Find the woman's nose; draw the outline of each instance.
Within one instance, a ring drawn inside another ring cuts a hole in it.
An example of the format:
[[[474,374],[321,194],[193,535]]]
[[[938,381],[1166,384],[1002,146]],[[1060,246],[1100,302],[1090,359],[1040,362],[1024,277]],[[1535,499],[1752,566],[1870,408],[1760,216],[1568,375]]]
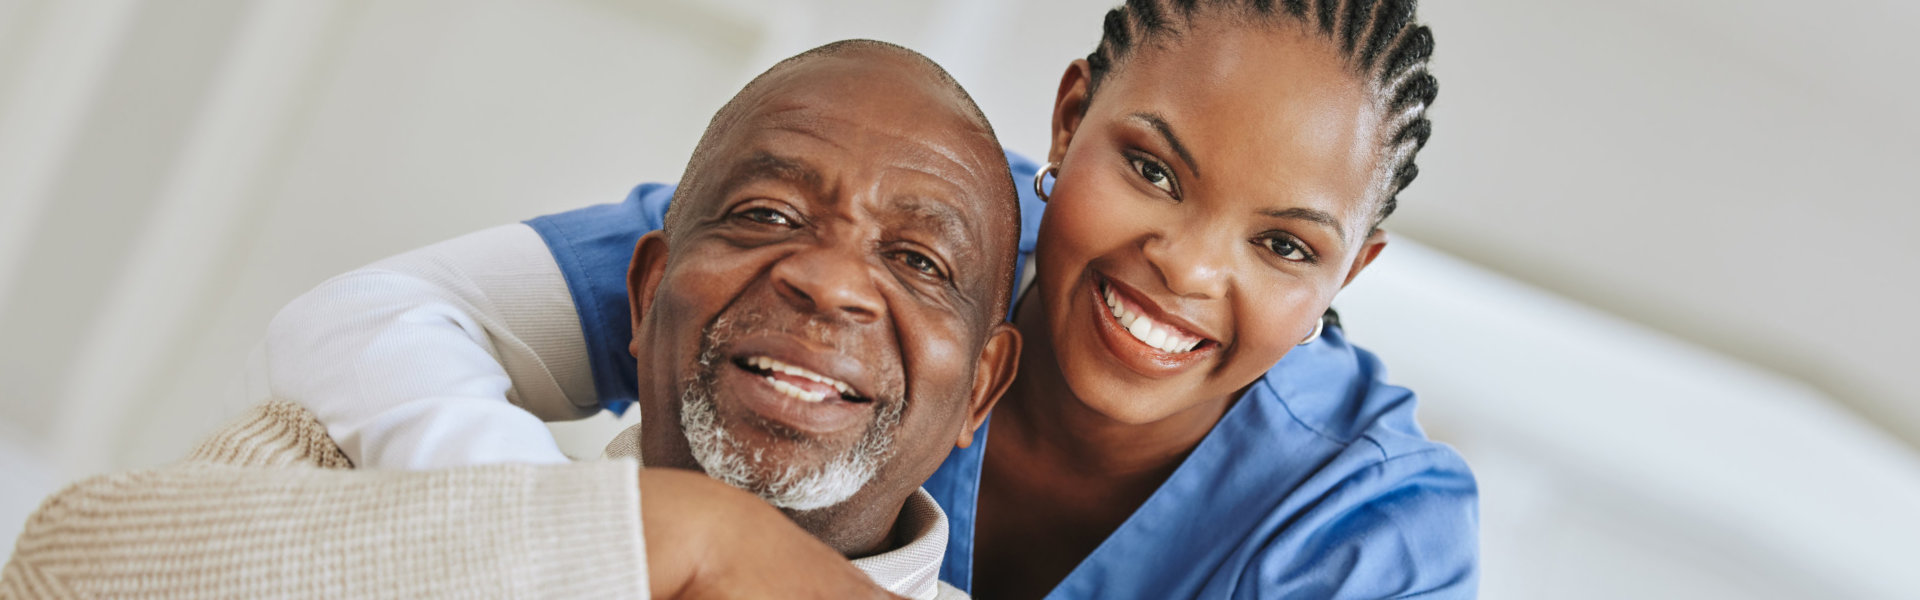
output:
[[[1157,272],[1168,290],[1182,298],[1209,299],[1224,297],[1229,279],[1229,262],[1233,249],[1214,242],[1219,236],[1200,231],[1173,229],[1148,240],[1142,249],[1147,261]]]

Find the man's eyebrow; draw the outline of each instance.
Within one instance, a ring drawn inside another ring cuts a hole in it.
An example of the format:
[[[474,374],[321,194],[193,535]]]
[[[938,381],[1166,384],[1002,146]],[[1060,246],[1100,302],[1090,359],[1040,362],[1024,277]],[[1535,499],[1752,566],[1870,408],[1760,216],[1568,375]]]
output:
[[[1321,210],[1301,207],[1282,209],[1261,209],[1260,214],[1264,216],[1287,219],[1303,220],[1319,224],[1333,231],[1342,243],[1346,242],[1345,232],[1339,220],[1329,213]]]
[[[802,186],[810,191],[819,192],[824,186],[824,178],[815,168],[801,160],[775,154],[765,150],[757,150],[735,163],[727,179],[735,185],[764,180],[780,181]]]
[[[1200,177],[1200,169],[1188,150],[1163,117],[1156,113],[1148,112],[1137,112],[1130,115],[1132,119],[1146,123],[1159,133],[1186,164],[1196,177]]]
[[[975,239],[975,226],[955,207],[946,203],[913,196],[904,196],[892,199],[887,205],[890,211],[908,218],[908,222],[937,232],[942,240],[954,245],[949,250],[962,255],[958,259],[971,254],[972,248],[978,244],[968,242]]]

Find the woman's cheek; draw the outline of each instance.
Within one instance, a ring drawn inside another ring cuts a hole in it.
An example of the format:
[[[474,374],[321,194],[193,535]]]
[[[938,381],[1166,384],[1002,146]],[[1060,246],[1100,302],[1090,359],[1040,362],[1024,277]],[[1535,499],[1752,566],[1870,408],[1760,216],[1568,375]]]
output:
[[[1247,364],[1236,366],[1264,371],[1278,361],[1310,333],[1312,316],[1319,313],[1312,308],[1319,305],[1319,295],[1312,290],[1294,286],[1276,286],[1263,291],[1239,296],[1235,333],[1244,351],[1241,356]]]
[[[1080,190],[1093,193],[1075,195],[1056,206],[1049,206],[1049,212],[1064,212],[1066,218],[1059,220],[1066,230],[1061,232],[1069,236],[1078,250],[1099,254],[1124,245],[1126,241],[1147,229],[1147,224],[1154,216],[1140,206],[1137,198],[1130,198],[1126,189],[1107,181],[1092,180],[1084,183],[1093,184]]]

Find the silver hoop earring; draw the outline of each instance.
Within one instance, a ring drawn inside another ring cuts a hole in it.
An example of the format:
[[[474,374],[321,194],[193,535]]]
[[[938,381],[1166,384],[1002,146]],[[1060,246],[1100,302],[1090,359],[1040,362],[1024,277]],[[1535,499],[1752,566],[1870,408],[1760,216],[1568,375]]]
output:
[[[1298,344],[1298,346],[1304,346],[1312,343],[1321,337],[1324,331],[1326,320],[1324,316],[1315,320],[1315,327],[1311,334]]]
[[[1035,175],[1033,182],[1033,188],[1038,198],[1045,202],[1050,200],[1049,196],[1045,190],[1043,183],[1045,178],[1049,173],[1053,173],[1057,175],[1057,164],[1048,161]]]

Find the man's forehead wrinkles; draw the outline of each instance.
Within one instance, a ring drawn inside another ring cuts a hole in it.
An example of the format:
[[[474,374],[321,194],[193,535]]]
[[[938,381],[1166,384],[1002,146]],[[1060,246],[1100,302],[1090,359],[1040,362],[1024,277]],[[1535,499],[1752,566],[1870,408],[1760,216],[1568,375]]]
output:
[[[964,151],[959,148],[947,143],[942,143],[934,138],[928,137],[917,144],[918,148],[923,150],[931,156],[925,158],[938,157],[963,172],[967,181],[952,181],[957,185],[966,186],[980,182],[985,179],[980,171],[978,161],[970,160]],[[928,174],[945,179],[952,179],[925,169],[917,169]],[[939,161],[928,160],[929,163],[936,163]]]
[[[817,193],[828,185],[824,176],[812,165],[803,159],[776,153],[760,147],[749,152],[734,164],[728,175],[728,181],[734,186],[756,181],[770,180],[782,181],[802,186]]]
[[[822,119],[814,118],[796,118],[771,120],[764,129],[765,131],[795,134],[829,145],[837,149],[846,150],[848,146],[831,134],[833,128],[824,124]],[[852,132],[842,129],[843,134]]]
[[[948,203],[919,196],[908,195],[894,197],[887,202],[886,206],[893,212],[919,223],[924,223],[949,236],[955,241],[965,242],[968,238],[966,234],[971,231],[970,220],[965,218],[960,210]]]
[[[948,102],[930,98],[912,110],[908,126],[899,128],[885,126],[886,119],[875,120],[870,108],[860,108],[862,99],[842,97],[845,93],[823,94],[817,92],[770,100],[758,117],[768,129],[789,131],[833,143],[832,137],[886,138],[896,144],[896,149],[907,152],[928,163],[943,161],[957,167],[969,177],[981,178],[980,161],[970,158],[969,146],[976,143],[983,148],[993,148],[993,160],[999,160],[997,144]],[[887,112],[900,113],[904,110],[897,107]]]

